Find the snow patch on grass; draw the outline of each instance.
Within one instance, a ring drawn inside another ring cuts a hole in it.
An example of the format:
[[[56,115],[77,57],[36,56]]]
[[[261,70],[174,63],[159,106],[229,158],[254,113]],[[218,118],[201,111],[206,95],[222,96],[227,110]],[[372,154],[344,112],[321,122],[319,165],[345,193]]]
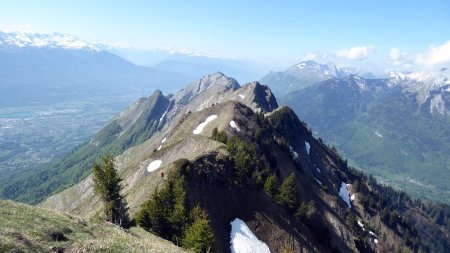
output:
[[[240,132],[240,129],[234,120],[231,120],[229,124],[230,124],[231,127],[235,129],[239,132]]]
[[[354,200],[356,196],[354,195],[356,194],[352,194],[350,198],[352,201]]]
[[[149,172],[151,172],[157,169],[161,166],[162,162],[161,160],[157,160],[153,161],[148,165],[147,170]]]
[[[217,118],[217,115],[212,115],[210,116],[203,122],[198,125],[193,131],[194,135],[195,133],[196,135],[201,133],[206,125]]]
[[[245,98],[245,95],[241,94],[239,94],[239,96],[242,100],[243,99]]]
[[[232,253],[271,253],[267,245],[256,237],[247,226],[244,221],[237,218],[231,222],[232,229],[231,230],[231,236],[230,247]]]
[[[339,193],[339,195],[347,204],[351,209],[350,199],[348,190],[347,185],[346,183],[342,182],[341,185]]]
[[[162,143],[162,144],[166,142],[166,137],[164,137],[161,143]]]
[[[161,150],[162,146],[162,143],[157,149],[158,151]]]

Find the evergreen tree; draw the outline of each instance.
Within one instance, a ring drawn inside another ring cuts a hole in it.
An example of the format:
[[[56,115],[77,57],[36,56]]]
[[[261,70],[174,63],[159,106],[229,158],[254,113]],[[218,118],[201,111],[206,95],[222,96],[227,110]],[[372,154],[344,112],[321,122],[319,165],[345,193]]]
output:
[[[184,187],[184,179],[182,176],[171,174],[161,190],[155,189],[150,199],[143,204],[140,210],[136,215],[135,218],[138,224],[145,229],[150,230],[164,238],[176,242],[182,235],[182,231],[184,230],[187,218],[186,203],[185,204],[186,194]]]
[[[110,154],[107,154],[102,157],[102,164],[94,163],[92,170],[93,170],[93,174],[94,192],[100,195],[100,199],[103,201],[105,208],[105,214],[108,221],[120,226],[121,227],[127,226],[129,222],[128,211],[125,200],[120,193],[122,189],[121,180],[114,167],[114,163],[113,158]]]
[[[218,131],[218,128],[216,127],[213,129],[212,136],[213,139],[223,143],[227,143],[228,140],[227,135],[224,131]]]
[[[211,252],[214,250],[215,238],[207,216],[207,212],[203,210],[197,205],[192,211],[191,214],[192,224],[186,228],[182,242],[183,247],[187,249],[192,250],[195,252]]]
[[[292,210],[296,209],[298,205],[299,199],[299,190],[296,185],[296,178],[294,173],[291,173],[283,182],[280,187],[278,196],[278,200],[280,204],[287,207]]]
[[[268,177],[267,178],[264,185],[264,191],[269,195],[273,197],[276,197],[278,193],[278,179],[276,175],[272,175]]]

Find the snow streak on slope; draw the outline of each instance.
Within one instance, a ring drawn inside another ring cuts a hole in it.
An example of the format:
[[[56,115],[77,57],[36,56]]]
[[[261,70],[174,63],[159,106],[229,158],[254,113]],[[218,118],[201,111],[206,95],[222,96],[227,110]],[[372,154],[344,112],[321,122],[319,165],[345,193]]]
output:
[[[306,140],[305,142],[305,146],[308,156],[310,153],[310,145]]]
[[[194,135],[195,133],[196,135],[201,133],[206,125],[217,118],[217,115],[212,115],[210,116],[203,122],[196,127],[193,131]]]
[[[351,209],[351,207],[349,193],[347,188],[347,184],[343,182],[342,181],[339,193],[339,195],[347,204]]]

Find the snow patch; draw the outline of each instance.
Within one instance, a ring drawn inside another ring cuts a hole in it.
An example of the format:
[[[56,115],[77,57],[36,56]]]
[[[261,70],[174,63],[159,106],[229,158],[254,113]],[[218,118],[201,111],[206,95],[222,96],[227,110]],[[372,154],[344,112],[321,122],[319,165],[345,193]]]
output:
[[[304,62],[301,63],[296,66],[300,69],[303,69],[308,65]]]
[[[341,185],[339,193],[339,195],[347,204],[351,209],[350,199],[348,190],[347,185],[346,183],[342,182]]]
[[[376,237],[375,233],[371,231],[369,231],[369,234],[372,236]]]
[[[364,232],[365,230],[364,226],[360,220],[358,220],[357,223],[362,229]]]
[[[162,146],[166,141],[166,137],[165,136],[161,142],[161,144],[157,149],[158,151],[161,150]]]
[[[374,239],[375,244],[378,244],[378,239]]]
[[[306,140],[305,142],[305,146],[308,156],[310,153],[310,145]]]
[[[289,145],[290,151],[293,159],[295,160],[299,159],[299,157],[298,153],[294,151],[292,147]]]
[[[352,194],[350,198],[352,201],[355,199],[355,194]]]
[[[242,100],[243,99],[245,98],[245,95],[241,94],[239,94],[239,96]]]
[[[319,179],[315,178],[316,182],[319,183],[322,187],[323,184]]]
[[[167,112],[167,109],[162,115],[159,120],[160,123],[163,121],[165,116],[166,116]]]
[[[256,237],[247,226],[244,221],[241,220],[237,218],[231,222],[232,229],[231,230],[230,247],[232,253],[271,253],[267,245]]]
[[[316,166],[318,165],[314,164],[315,167],[320,174],[321,172],[321,170]]]
[[[161,160],[157,160],[153,161],[148,165],[147,170],[149,172],[151,172],[157,169],[161,166],[162,162]]]
[[[379,137],[381,138],[385,137],[377,131],[375,131],[374,134]]]
[[[212,115],[210,116],[203,122],[198,125],[193,131],[194,135],[195,133],[196,135],[201,133],[206,125],[217,118],[217,115]]]
[[[230,124],[231,127],[235,129],[239,132],[240,132],[240,128],[239,128],[234,120],[231,120],[229,124]]]

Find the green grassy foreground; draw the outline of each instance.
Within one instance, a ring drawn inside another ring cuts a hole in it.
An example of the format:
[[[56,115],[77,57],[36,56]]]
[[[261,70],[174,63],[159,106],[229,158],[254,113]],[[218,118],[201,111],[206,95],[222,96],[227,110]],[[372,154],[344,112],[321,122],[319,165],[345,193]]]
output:
[[[171,243],[143,230],[144,229],[134,227],[129,230],[122,230],[111,224],[93,219],[89,220],[85,220],[81,218],[47,209],[31,206],[10,201],[0,200],[0,252],[186,252],[182,249],[177,247]]]

